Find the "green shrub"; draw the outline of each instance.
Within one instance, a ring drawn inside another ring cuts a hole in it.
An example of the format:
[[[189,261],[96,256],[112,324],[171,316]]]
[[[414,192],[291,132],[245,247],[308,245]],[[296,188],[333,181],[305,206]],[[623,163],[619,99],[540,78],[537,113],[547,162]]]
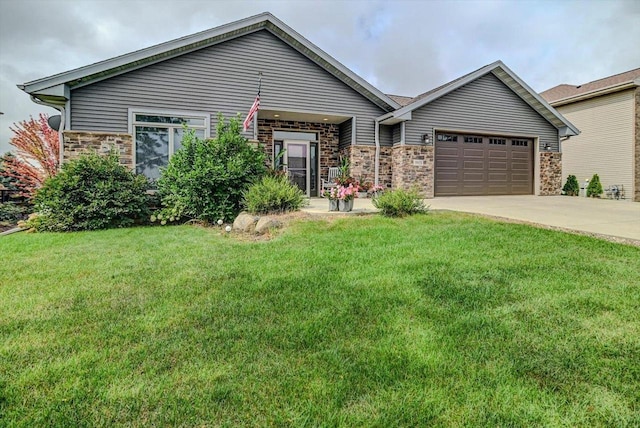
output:
[[[262,180],[252,185],[244,194],[244,205],[250,213],[257,214],[279,213],[293,211],[297,211],[305,204],[305,195],[298,187],[290,182],[286,176],[264,176]]]
[[[146,192],[149,187],[149,181],[143,176],[134,174],[130,169],[120,164],[118,155],[113,152],[106,156],[101,156],[95,153],[83,155],[63,165],[62,170],[57,175],[46,180],[35,195],[35,208],[39,215],[26,224],[40,231],[69,231],[102,229],[131,226],[148,218],[149,212],[148,204],[149,198]]]
[[[192,131],[186,131],[182,143],[182,148],[173,155],[167,167],[162,170],[158,185],[163,207],[157,214],[162,221],[175,221],[186,218],[202,220],[212,222],[221,219],[230,220],[241,210],[243,194],[256,179],[260,179],[265,172],[265,160],[263,152],[252,147],[240,132],[241,120],[237,117],[231,119],[226,125],[223,117],[219,114],[216,138],[206,140],[198,139]]]
[[[578,181],[575,175],[569,175],[565,184],[562,190],[564,195],[571,196],[579,196],[580,189]]]
[[[391,217],[403,217],[403,216],[426,212],[428,208],[425,205],[417,189],[415,188],[410,190],[398,189],[391,191],[386,191],[379,196],[372,199],[373,206],[380,210],[383,215]]]
[[[600,181],[598,174],[594,174],[588,185],[587,190],[587,197],[599,197],[603,192],[603,188]]]
[[[9,202],[7,203],[0,203],[0,223],[12,224],[17,224],[17,222],[26,218],[26,217],[32,210],[31,206],[23,205]]]

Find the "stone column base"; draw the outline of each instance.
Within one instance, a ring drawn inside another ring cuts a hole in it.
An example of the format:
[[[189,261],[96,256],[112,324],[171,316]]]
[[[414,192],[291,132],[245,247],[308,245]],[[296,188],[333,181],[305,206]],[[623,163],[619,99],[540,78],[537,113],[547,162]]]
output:
[[[399,146],[394,146],[392,150],[392,188],[397,189],[409,189],[413,187],[417,187],[424,198],[434,198],[434,146],[426,146],[401,145]]]
[[[539,196],[547,196],[560,195],[562,187],[562,154],[558,152],[540,152],[539,156],[540,180]]]

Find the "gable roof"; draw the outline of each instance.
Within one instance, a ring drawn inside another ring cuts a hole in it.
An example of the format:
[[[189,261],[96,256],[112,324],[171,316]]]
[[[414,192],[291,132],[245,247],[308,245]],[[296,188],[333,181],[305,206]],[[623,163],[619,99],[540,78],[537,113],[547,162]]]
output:
[[[395,101],[401,106],[403,106],[407,105],[413,101],[413,97],[397,95],[388,94],[386,95]]]
[[[17,86],[35,98],[51,104],[63,105],[70,95],[70,89],[86,85],[194,51],[261,30],[269,31],[372,102],[384,110],[389,111],[399,108],[400,104],[380,91],[291,28],[270,13],[266,12],[260,14],[187,36],[72,70],[25,83]]]
[[[600,79],[580,85],[562,84],[549,89],[541,93],[541,96],[553,105],[560,105],[609,93],[614,92],[636,86],[640,86],[640,68],[639,68]]]
[[[538,94],[523,81],[501,61],[497,61],[417,96],[408,104],[393,112],[381,116],[377,119],[383,124],[392,124],[411,119],[411,112],[428,104],[473,81],[489,73],[493,74],[549,122],[559,130],[560,136],[579,135],[579,130],[561,115]]]

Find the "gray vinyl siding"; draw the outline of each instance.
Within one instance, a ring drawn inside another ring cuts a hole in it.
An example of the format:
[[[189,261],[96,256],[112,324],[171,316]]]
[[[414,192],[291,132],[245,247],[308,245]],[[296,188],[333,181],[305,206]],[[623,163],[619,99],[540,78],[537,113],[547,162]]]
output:
[[[401,123],[399,123],[393,126],[393,144],[399,144],[401,141]]]
[[[351,145],[352,139],[352,132],[353,128],[352,123],[353,119],[349,119],[339,125],[339,147],[342,148]]]
[[[538,136],[540,148],[549,143],[553,151],[557,151],[559,144],[558,130],[513,92],[496,77],[490,73],[412,112],[412,120],[406,123],[405,136],[406,144],[420,144],[421,136],[426,133],[431,135],[434,128],[483,133],[498,133],[516,136]]]
[[[374,144],[374,118],[385,112],[267,30],[262,30],[247,35],[82,87],[71,90],[71,129],[116,132],[128,132],[128,107],[141,107],[157,110],[198,111],[211,112],[213,134],[217,111],[229,116],[247,113],[256,96],[258,72],[262,72],[261,109],[300,110],[357,117],[357,144]]]
[[[379,136],[380,140],[380,145],[383,146],[391,146],[393,143],[393,126],[390,126],[380,125],[380,132]]]

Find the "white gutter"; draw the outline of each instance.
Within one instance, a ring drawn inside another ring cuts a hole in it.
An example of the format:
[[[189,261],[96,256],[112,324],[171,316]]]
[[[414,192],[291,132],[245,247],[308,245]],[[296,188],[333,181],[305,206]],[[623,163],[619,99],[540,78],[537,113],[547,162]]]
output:
[[[374,184],[377,186],[379,183],[379,165],[380,153],[379,124],[379,120],[375,118],[375,148],[376,146],[374,168],[375,172],[374,179]]]

